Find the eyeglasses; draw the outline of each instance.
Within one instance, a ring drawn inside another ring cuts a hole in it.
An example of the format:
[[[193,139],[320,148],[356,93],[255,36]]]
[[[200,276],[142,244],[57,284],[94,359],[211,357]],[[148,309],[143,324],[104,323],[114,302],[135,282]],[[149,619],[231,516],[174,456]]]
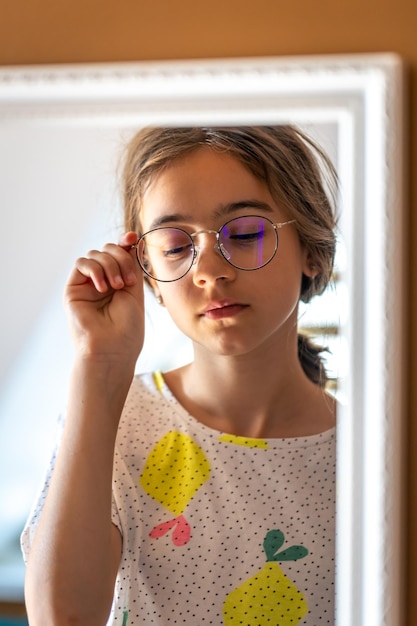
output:
[[[216,238],[215,249],[229,264],[238,269],[248,271],[260,269],[269,263],[274,257],[278,248],[278,230],[284,226],[296,222],[292,220],[279,223],[274,223],[267,218],[254,215],[249,215],[235,218],[227,222],[218,230],[200,230],[190,234],[181,228],[171,227],[158,227],[142,235],[135,246],[138,262],[145,273],[150,277],[160,282],[173,282],[185,276],[190,270],[197,259],[200,249],[195,243],[195,239],[203,234],[214,234]]]

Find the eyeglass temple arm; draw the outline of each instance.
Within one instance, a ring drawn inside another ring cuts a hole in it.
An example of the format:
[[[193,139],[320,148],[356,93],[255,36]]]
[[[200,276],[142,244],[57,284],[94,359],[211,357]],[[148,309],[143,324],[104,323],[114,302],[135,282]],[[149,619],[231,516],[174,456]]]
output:
[[[293,223],[296,223],[296,220],[294,219],[283,222],[275,223],[274,222],[274,226],[278,227],[276,228],[281,228],[286,225]]]

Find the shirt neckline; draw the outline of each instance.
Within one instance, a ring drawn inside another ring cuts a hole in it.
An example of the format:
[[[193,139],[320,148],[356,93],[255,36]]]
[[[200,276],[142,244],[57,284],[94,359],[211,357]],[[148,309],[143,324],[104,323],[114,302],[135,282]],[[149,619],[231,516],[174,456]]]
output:
[[[308,447],[326,443],[334,439],[336,435],[336,426],[316,434],[303,436],[282,438],[259,438],[239,436],[228,433],[224,431],[220,431],[210,427],[201,422],[187,411],[176,398],[168,386],[161,371],[156,371],[148,374],[141,374],[141,378],[145,380],[148,387],[154,392],[160,393],[163,398],[171,404],[175,405],[177,412],[194,428],[209,436],[225,443],[245,446],[252,448],[262,448],[269,449],[273,448]]]

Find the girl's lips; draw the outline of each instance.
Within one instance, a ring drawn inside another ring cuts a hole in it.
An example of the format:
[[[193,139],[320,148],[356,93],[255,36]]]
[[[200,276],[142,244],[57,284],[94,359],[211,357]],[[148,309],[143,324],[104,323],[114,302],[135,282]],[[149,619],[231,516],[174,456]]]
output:
[[[232,317],[238,314],[248,306],[240,303],[232,302],[217,302],[215,303],[210,303],[204,310],[202,314],[206,318],[215,320],[224,318],[228,317]]]

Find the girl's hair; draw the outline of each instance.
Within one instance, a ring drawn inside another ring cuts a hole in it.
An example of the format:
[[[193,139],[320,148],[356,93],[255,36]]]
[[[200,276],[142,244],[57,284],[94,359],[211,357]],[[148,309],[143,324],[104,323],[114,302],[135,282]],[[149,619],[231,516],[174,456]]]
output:
[[[296,226],[301,244],[307,252],[311,267],[317,274],[312,278],[303,274],[300,293],[301,300],[307,302],[314,296],[323,292],[332,277],[335,249],[337,175],[329,158],[317,144],[300,130],[290,125],[265,126],[192,128],[146,128],[139,131],[129,143],[126,153],[123,174],[125,229],[141,233],[140,218],[141,203],[147,186],[176,159],[183,157],[205,145],[218,152],[225,152],[237,159],[255,176],[266,183],[272,196],[278,205],[284,206],[290,219],[296,219]],[[321,350],[313,345],[304,335],[299,335],[299,357],[305,371],[314,382],[322,386],[326,383],[326,376],[320,354]]]

